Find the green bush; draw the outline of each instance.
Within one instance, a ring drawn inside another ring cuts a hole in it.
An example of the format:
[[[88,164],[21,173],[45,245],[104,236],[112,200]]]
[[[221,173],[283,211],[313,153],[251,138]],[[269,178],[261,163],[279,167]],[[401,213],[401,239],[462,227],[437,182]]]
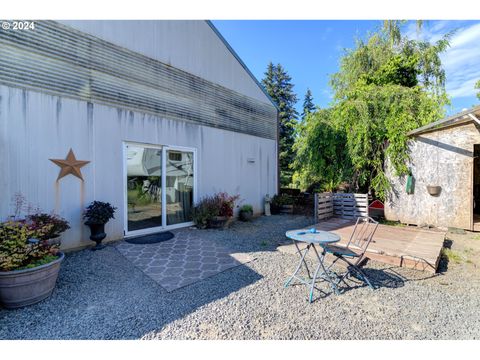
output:
[[[242,212],[252,212],[253,214],[253,209],[252,205],[246,204],[244,205],[240,208],[241,213]]]
[[[0,271],[9,271],[38,266],[37,264],[42,264],[47,263],[55,259],[58,249],[58,245],[52,245],[45,241],[40,239],[45,238],[46,234],[52,231],[53,224],[40,225],[24,220],[14,220],[0,223]]]

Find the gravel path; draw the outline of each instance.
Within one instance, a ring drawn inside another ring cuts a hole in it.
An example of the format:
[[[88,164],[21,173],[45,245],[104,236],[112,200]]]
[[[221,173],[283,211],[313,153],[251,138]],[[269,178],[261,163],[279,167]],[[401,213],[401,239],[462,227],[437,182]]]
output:
[[[480,270],[475,264],[449,264],[448,271],[438,276],[370,262],[365,266],[371,278],[380,288],[374,291],[362,286],[357,286],[339,296],[327,295],[308,305],[305,286],[294,286],[284,289],[282,284],[297,263],[297,257],[275,251],[277,245],[286,241],[283,235],[286,230],[310,225],[312,220],[306,217],[284,215],[258,218],[252,224],[236,223],[228,230],[203,230],[202,234],[228,246],[234,252],[248,252],[257,259],[246,265],[227,270],[217,275],[181,289],[168,293],[129,262],[112,246],[97,252],[86,250],[69,254],[64,262],[56,288],[51,298],[39,304],[19,310],[0,310],[0,339],[293,339],[480,339]]]

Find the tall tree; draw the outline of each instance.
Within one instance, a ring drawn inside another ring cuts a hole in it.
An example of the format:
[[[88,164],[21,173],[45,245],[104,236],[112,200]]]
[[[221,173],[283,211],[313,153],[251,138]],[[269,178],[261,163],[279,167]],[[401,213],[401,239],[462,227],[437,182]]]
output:
[[[475,89],[479,89],[480,90],[480,81],[479,79],[475,85]],[[480,101],[480,91],[477,93],[477,97]]]
[[[346,52],[341,59],[339,71],[332,76],[331,83],[334,95],[329,122],[336,131],[343,132],[345,154],[340,154],[337,161],[343,161],[343,171],[338,171],[338,164],[325,162],[306,157],[302,165],[297,161],[296,176],[312,169],[324,174],[337,172],[349,181],[354,190],[359,191],[373,190],[379,198],[385,199],[391,184],[385,174],[385,164],[388,160],[397,175],[407,174],[408,148],[408,131],[441,118],[444,114],[444,105],[449,103],[445,88],[445,75],[439,55],[448,48],[448,35],[434,44],[423,41],[412,40],[395,33],[392,40],[391,28],[386,27],[375,33],[366,41],[357,41],[355,48]],[[313,136],[299,136],[297,142],[306,141],[314,150],[320,141]],[[317,161],[317,166],[308,163],[308,161]]]
[[[295,130],[297,123],[298,113],[295,108],[297,97],[293,90],[294,86],[291,81],[291,78],[281,64],[274,65],[271,61],[267,67],[262,84],[265,88],[267,92],[279,108],[279,154],[280,182],[281,186],[287,186],[291,183],[293,172],[291,165],[294,159],[293,145],[295,140]]]
[[[312,93],[310,89],[307,89],[306,93],[304,97],[303,107],[303,111],[301,116],[302,120],[305,120],[306,115],[315,111],[315,106],[313,102],[313,98]]]

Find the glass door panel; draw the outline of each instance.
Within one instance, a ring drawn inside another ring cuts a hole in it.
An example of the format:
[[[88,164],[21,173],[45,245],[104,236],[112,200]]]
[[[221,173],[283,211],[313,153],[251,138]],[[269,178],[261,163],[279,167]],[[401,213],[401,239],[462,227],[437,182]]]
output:
[[[129,145],[126,147],[127,187],[127,204],[128,232],[133,231],[162,226],[162,194],[161,190],[162,186],[162,149],[158,148],[134,145]]]
[[[166,207],[167,225],[171,225],[188,222],[192,220],[191,214],[193,203],[194,165],[193,167],[194,156],[193,152],[181,151],[168,149],[166,152]]]

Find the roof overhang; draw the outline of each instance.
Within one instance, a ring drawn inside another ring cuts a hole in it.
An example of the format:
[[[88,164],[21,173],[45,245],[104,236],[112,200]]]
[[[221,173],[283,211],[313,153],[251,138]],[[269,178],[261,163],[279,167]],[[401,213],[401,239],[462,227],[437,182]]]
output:
[[[463,125],[469,123],[475,123],[480,126],[480,105],[461,112],[451,116],[416,129],[406,134],[412,136],[416,136],[427,132],[431,132],[454,126]]]

